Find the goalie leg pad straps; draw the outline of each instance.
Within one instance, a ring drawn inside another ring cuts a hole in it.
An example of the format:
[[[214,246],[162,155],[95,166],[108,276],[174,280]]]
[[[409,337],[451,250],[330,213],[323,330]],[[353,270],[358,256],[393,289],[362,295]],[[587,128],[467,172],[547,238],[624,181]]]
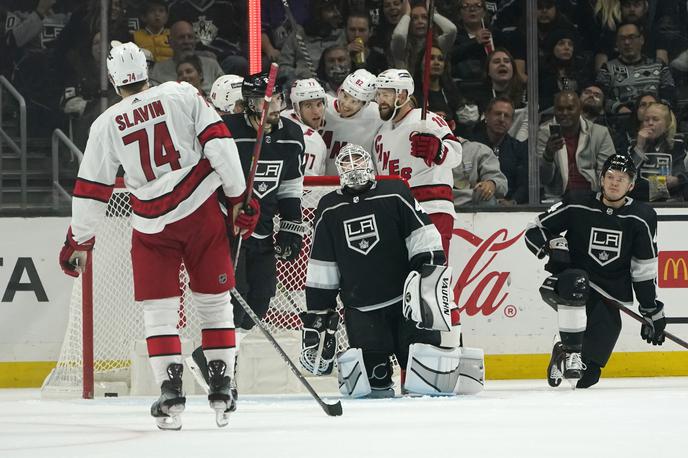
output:
[[[337,360],[339,389],[343,395],[356,398],[368,396],[372,392],[363,358],[362,350],[359,348],[351,348],[340,354]]]
[[[451,279],[452,271],[451,267],[425,264],[421,267],[420,272],[412,271],[405,280],[403,295],[403,312],[405,317],[416,322],[419,328],[443,331],[449,331],[451,327],[451,318],[450,309],[454,307],[451,298]]]
[[[476,394],[480,392],[484,389],[484,353],[482,349],[477,348],[461,347],[461,357],[459,367],[460,377],[458,394]]]
[[[409,346],[409,352],[404,389],[409,392],[422,395],[452,395],[458,393],[459,384],[461,349],[457,347],[451,348],[442,348],[428,344],[414,343]]]
[[[327,375],[332,372],[337,345],[335,335],[337,329],[339,320],[339,316],[337,312],[333,310],[327,310],[318,312],[306,312],[299,314],[303,323],[302,336],[302,349],[300,357],[300,364],[310,372],[316,375]]]

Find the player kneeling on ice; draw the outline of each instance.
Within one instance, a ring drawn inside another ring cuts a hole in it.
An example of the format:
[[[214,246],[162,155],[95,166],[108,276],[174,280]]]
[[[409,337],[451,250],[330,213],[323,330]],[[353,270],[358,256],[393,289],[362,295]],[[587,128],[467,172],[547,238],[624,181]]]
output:
[[[306,286],[307,312],[302,313],[303,333],[301,364],[316,375],[329,374],[333,368],[336,350],[335,334],[340,318],[335,310],[337,294],[344,305],[344,321],[351,348],[337,356],[340,391],[354,397],[394,397],[390,356],[395,355],[402,369],[402,391],[419,394],[454,394],[460,391],[459,375],[462,370],[482,382],[482,353],[476,350],[464,362],[459,347],[440,347],[442,331],[450,332],[451,268],[444,267],[445,258],[439,233],[402,181],[375,181],[369,152],[357,145],[349,144],[341,149],[336,161],[342,187],[320,199],[315,218],[314,240],[308,267]]]
[[[615,153],[607,159],[601,171],[601,192],[566,197],[543,214],[538,216],[524,236],[529,249],[540,258],[549,255],[549,261],[545,267],[553,275],[546,279],[540,290],[543,299],[557,311],[561,341],[555,344],[547,371],[548,384],[554,387],[559,385],[564,377],[579,388],[587,388],[598,382],[601,372],[610,357],[621,330],[620,310],[609,303],[633,306],[633,291],[645,321],[641,328],[641,338],[654,345],[661,345],[664,340],[665,321],[662,302],[656,299],[657,251],[655,240],[657,220],[655,211],[647,205],[627,197],[633,186],[636,170],[631,157]]]

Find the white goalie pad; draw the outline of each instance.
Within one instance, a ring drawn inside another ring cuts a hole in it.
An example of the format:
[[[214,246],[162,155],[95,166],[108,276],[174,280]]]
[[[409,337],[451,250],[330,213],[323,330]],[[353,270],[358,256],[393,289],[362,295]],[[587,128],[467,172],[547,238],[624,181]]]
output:
[[[460,375],[459,388],[458,394],[476,394],[484,390],[484,351],[479,348],[462,347],[461,358],[459,366]]]
[[[409,354],[404,385],[405,390],[412,393],[424,395],[453,395],[459,393],[460,375],[460,364],[462,349],[457,347],[451,348],[442,348],[428,344],[414,343],[409,346]]]
[[[451,283],[452,267],[424,264],[420,272],[412,271],[405,280],[403,295],[403,312],[405,317],[417,323],[418,328],[449,332],[451,326],[451,320],[450,309],[454,306],[451,299]]]
[[[343,395],[356,398],[368,396],[371,392],[371,389],[363,359],[361,348],[351,348],[340,354],[337,359],[339,390]]]

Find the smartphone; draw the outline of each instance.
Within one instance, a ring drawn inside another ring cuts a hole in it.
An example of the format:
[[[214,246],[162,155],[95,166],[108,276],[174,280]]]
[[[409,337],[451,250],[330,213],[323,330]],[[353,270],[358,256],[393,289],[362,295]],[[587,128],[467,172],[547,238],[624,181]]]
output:
[[[550,136],[556,136],[561,137],[562,135],[561,125],[557,124],[550,124],[549,126]]]

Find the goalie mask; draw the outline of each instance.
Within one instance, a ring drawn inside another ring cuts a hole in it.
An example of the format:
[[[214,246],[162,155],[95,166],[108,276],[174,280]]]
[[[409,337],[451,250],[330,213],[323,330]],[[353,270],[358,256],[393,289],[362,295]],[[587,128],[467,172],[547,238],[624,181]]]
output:
[[[268,86],[269,78],[268,72],[261,72],[250,76],[244,79],[241,90],[241,94],[246,106],[246,112],[249,116],[260,117],[262,112],[263,103]],[[282,85],[276,82],[269,107],[269,113],[278,113],[286,108]],[[276,116],[275,123],[279,119]],[[273,120],[269,119],[270,123]]]
[[[148,65],[145,54],[136,44],[130,42],[124,43],[113,41],[113,46],[108,55],[107,62],[108,78],[119,95],[119,87],[148,80]]]
[[[341,188],[349,187],[355,189],[362,187],[375,181],[375,177],[372,165],[370,154],[361,146],[349,143],[342,148],[337,156],[335,163],[340,179],[340,184]]]

